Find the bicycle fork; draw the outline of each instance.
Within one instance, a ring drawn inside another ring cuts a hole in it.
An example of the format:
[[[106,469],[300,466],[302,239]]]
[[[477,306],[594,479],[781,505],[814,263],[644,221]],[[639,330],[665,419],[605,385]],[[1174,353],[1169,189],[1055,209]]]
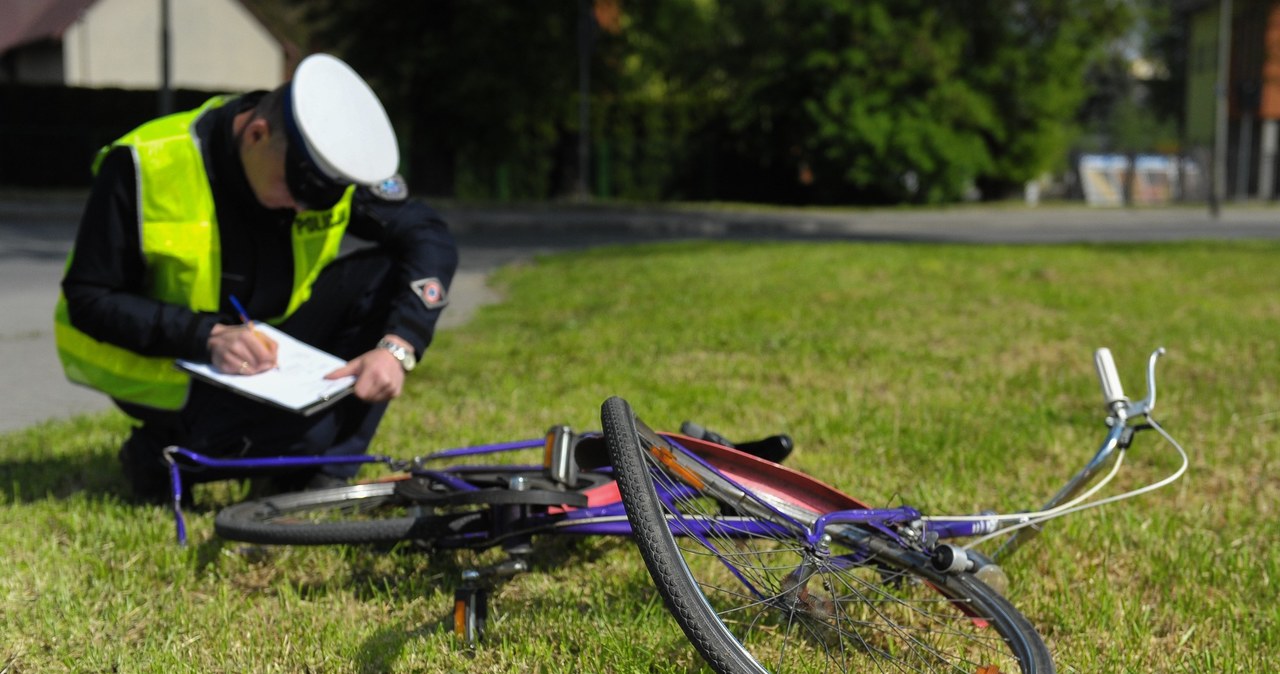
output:
[[[823,546],[811,552],[805,551],[801,564],[782,579],[780,591],[772,603],[788,613],[803,613],[817,620],[824,621],[830,618],[835,612],[834,601],[809,592],[808,585],[820,571],[826,562],[825,543],[830,539],[824,536]]]

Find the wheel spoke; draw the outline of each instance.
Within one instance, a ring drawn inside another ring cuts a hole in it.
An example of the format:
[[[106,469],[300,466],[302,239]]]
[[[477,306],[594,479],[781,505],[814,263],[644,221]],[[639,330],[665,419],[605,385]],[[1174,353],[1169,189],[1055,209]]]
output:
[[[908,549],[903,539],[875,527],[837,522],[827,525],[820,543],[810,534],[822,515],[867,507],[801,474],[680,438],[680,444],[668,443],[635,418],[626,402],[614,398],[602,408],[605,435],[624,500],[646,562],[677,620],[702,654],[719,671],[759,671],[758,662],[773,671],[1013,673],[1053,672],[1046,648],[1029,623],[993,591],[967,575],[945,576],[928,567],[926,550]]]

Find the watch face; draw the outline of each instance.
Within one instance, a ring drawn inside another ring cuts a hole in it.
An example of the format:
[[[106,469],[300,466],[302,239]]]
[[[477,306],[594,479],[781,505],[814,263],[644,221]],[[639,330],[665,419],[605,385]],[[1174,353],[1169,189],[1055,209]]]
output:
[[[383,349],[392,354],[401,365],[406,372],[413,370],[416,365],[416,359],[413,353],[408,349],[388,340],[383,340],[379,342],[378,347]]]

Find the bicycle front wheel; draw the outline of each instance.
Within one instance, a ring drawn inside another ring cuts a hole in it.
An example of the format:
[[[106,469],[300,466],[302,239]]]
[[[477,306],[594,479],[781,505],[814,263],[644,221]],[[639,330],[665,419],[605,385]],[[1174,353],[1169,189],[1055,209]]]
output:
[[[758,475],[746,483],[720,474],[715,456],[703,456],[682,465],[671,454],[689,451],[656,435],[639,421],[625,401],[612,397],[602,408],[603,428],[628,517],[643,558],[670,611],[701,655],[717,672],[965,672],[973,674],[1048,674],[1054,671],[1046,646],[1029,622],[1002,597],[968,574],[946,575],[933,571],[923,553],[905,548],[894,537],[869,527],[828,526],[829,540],[810,544],[805,534],[822,511],[814,510],[812,494],[826,488],[815,480],[811,490],[793,475],[782,481]]]

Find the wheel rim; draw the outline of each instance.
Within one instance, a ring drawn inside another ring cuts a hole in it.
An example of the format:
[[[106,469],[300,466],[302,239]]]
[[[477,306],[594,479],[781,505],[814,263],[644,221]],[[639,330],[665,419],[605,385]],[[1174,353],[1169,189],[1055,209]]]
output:
[[[844,671],[963,672],[990,674],[1025,671],[1018,656],[998,628],[1009,622],[1000,617],[1001,608],[978,597],[966,597],[972,587],[941,577],[931,578],[903,570],[902,562],[871,554],[858,540],[866,535],[861,530],[834,526],[825,547],[809,545],[783,527],[762,527],[750,518],[726,519],[721,503],[692,491],[672,477],[657,458],[645,453],[678,549],[709,606],[748,653],[769,671]],[[817,517],[802,505],[813,496],[771,484],[770,502],[786,506],[787,516]]]

